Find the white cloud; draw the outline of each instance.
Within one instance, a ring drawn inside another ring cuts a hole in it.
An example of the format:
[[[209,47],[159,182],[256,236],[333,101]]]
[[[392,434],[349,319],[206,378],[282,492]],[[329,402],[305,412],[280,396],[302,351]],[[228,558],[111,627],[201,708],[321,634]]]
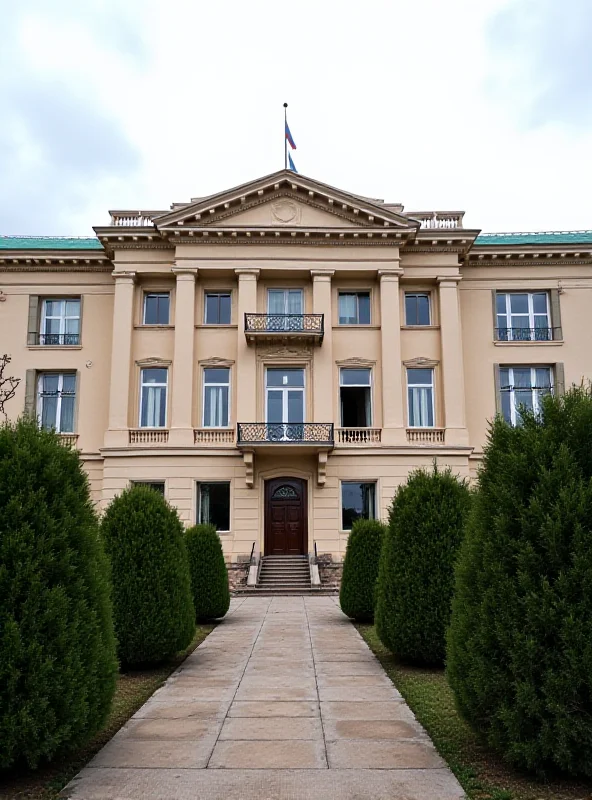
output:
[[[273,0],[229,1],[207,5],[181,0],[165,5],[154,0],[130,0],[122,5],[96,0],[87,7],[62,0],[55,9],[36,3],[17,19],[17,48],[29,71],[83,93],[96,112],[113,121],[140,161],[141,168],[126,170],[119,181],[111,168],[101,186],[89,182],[77,209],[56,233],[89,231],[89,226],[105,221],[107,207],[167,208],[170,203],[224,189],[283,167],[283,101],[289,102],[289,121],[299,149],[292,155],[301,172],[347,190],[404,203],[408,209],[466,209],[468,223],[487,230],[571,228],[592,227],[585,188],[591,177],[592,125],[570,126],[559,117],[526,127],[520,113],[526,92],[543,91],[532,82],[531,58],[536,42],[521,39],[521,28],[515,27],[520,46],[508,49],[496,34],[524,0],[421,0],[411,3],[400,0],[331,0],[280,5]],[[518,73],[518,63],[525,63],[519,90],[506,76]],[[546,2],[532,7],[532,14],[548,13]]]

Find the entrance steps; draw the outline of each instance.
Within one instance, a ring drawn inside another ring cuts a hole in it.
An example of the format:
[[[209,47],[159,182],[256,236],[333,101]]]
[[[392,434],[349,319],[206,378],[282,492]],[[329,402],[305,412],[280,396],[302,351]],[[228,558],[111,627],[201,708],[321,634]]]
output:
[[[335,594],[335,590],[311,585],[310,569],[308,555],[274,555],[262,557],[257,585],[249,587],[244,586],[236,588],[236,594],[245,595],[272,595]]]

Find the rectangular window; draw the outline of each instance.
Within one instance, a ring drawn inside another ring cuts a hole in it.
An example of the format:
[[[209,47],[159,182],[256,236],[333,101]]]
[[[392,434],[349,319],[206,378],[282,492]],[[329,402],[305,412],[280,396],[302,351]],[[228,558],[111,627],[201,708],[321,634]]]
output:
[[[430,325],[430,298],[428,293],[405,293],[405,324],[408,326],[426,326]]]
[[[198,496],[197,500],[198,510],[198,522],[204,524],[213,524],[219,532],[226,532],[230,531],[230,482],[216,482],[214,483],[198,483],[197,488]]]
[[[303,291],[300,289],[268,289],[267,314],[275,319],[268,321],[268,328],[270,325],[272,330],[284,330],[289,331],[302,330],[303,326]]]
[[[141,370],[140,417],[140,427],[156,428],[166,426],[167,398],[168,370],[164,368],[147,368]]]
[[[163,496],[165,495],[165,485],[164,481],[132,481],[132,485],[144,486],[150,488],[159,493]]]
[[[549,341],[553,339],[553,330],[550,323],[549,296],[548,292],[524,293],[496,293],[496,338],[501,341]]]
[[[204,368],[204,375],[203,427],[220,428],[226,428],[229,424],[229,398],[230,368]]]
[[[521,409],[526,409],[538,414],[540,410],[540,401],[543,396],[552,392],[553,388],[552,379],[552,371],[550,367],[528,366],[516,366],[512,367],[500,367],[500,374],[501,410],[505,420],[512,425],[519,425],[521,421]]]
[[[170,292],[161,292],[159,293],[144,293],[144,300],[143,324],[148,325],[168,325],[170,318]]]
[[[356,520],[361,518],[368,519],[374,519],[376,515],[376,483],[368,483],[342,481],[341,486],[342,518],[342,530],[347,531],[351,530],[353,524]]]
[[[211,293],[207,292],[205,296],[205,324],[218,325],[227,325],[231,323],[231,293]]]
[[[371,370],[367,368],[360,369],[352,368],[341,368],[340,373],[340,393],[341,415],[341,426],[345,428],[360,427],[372,427],[371,381]]]
[[[41,330],[39,336],[39,345],[80,345],[80,298],[55,299],[44,299],[42,304],[41,323]]]
[[[290,440],[301,441],[305,435],[303,426],[305,407],[305,388],[304,369],[292,368],[267,368],[266,373],[266,418],[268,438],[273,441]]]
[[[76,373],[41,373],[38,378],[37,399],[37,413],[42,427],[46,429],[54,429],[60,433],[74,433],[74,413],[76,390]]]
[[[344,325],[365,325],[370,324],[370,292],[357,292],[353,293],[339,292],[339,324]]]
[[[409,427],[434,427],[434,369],[414,368],[408,368],[407,373],[408,397],[408,409]]]

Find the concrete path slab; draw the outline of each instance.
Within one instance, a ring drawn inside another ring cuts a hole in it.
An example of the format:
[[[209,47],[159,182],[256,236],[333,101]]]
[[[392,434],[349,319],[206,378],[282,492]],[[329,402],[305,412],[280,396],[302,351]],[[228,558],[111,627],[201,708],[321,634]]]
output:
[[[462,789],[361,637],[340,610],[335,597],[233,598],[229,615],[64,790],[62,796],[77,800],[290,800],[462,800]]]

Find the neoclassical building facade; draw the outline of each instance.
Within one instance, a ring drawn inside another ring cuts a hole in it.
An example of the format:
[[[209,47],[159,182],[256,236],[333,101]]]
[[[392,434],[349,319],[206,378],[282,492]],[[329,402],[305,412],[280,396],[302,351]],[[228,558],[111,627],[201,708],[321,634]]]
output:
[[[463,227],[463,212],[412,212],[399,205],[350,194],[289,171],[281,171],[242,186],[160,210],[112,211],[109,225],[95,227],[96,238],[0,236],[0,351],[11,355],[10,374],[22,379],[5,409],[11,419],[30,412],[80,451],[99,508],[132,482],[150,482],[177,508],[186,524],[209,520],[217,525],[229,561],[248,555],[254,546],[264,554],[306,554],[315,549],[341,559],[353,520],[359,516],[385,517],[396,488],[413,468],[439,463],[466,477],[476,475],[490,421],[497,411],[516,425],[522,403],[536,408],[542,394],[592,377],[592,231],[490,234]]]

